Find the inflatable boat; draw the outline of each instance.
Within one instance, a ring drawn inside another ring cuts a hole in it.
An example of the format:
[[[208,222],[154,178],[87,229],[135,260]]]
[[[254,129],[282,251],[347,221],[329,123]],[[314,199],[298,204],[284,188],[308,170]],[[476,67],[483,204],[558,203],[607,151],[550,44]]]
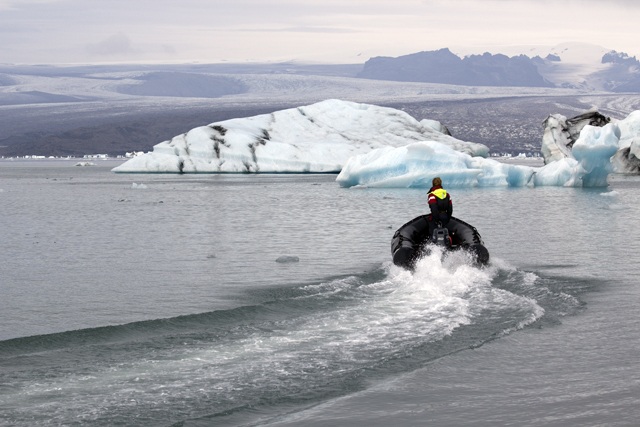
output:
[[[429,244],[438,245],[449,251],[464,249],[468,251],[475,257],[475,261],[479,264],[487,264],[489,260],[489,253],[476,228],[465,222],[454,217],[444,226],[430,230],[428,219],[429,215],[422,215],[406,223],[395,232],[391,244],[391,250],[394,264],[410,270],[414,270],[416,261],[421,257],[430,253]]]

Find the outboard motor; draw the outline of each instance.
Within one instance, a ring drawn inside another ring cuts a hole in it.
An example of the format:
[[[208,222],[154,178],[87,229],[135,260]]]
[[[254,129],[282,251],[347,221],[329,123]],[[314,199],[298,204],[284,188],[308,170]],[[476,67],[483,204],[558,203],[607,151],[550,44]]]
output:
[[[451,248],[451,240],[449,234],[448,229],[440,226],[440,227],[435,229],[433,233],[431,243],[449,249]]]

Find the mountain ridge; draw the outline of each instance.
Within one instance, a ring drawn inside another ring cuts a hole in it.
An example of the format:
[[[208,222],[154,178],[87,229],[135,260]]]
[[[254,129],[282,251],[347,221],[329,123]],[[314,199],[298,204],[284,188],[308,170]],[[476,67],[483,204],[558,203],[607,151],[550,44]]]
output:
[[[396,57],[374,57],[366,61],[361,72],[357,74],[358,78],[393,81],[452,84],[469,86],[557,87],[591,91],[624,92],[640,93],[640,61],[622,52],[584,43],[567,43],[548,48],[531,48],[528,55],[520,53],[510,57],[502,53],[492,54],[488,52],[460,57],[447,48],[430,51],[424,51]]]
[[[487,52],[481,55],[472,55],[461,58],[453,53],[447,48],[434,51],[425,51],[395,58],[387,57],[378,57],[372,58],[365,62],[363,70],[355,77],[379,80],[385,80],[463,85],[472,86],[508,86],[531,87],[554,87],[553,83],[546,81],[538,71],[535,63],[525,55],[509,57],[502,54],[493,55]]]

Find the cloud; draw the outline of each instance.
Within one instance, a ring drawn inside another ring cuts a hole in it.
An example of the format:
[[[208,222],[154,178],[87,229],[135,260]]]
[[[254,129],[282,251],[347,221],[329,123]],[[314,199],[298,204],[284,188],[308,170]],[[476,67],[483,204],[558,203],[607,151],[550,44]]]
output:
[[[572,40],[601,45],[640,56],[640,42],[634,31],[640,18],[640,0],[289,0],[143,0],[0,0],[0,59],[4,62],[44,63],[78,62],[157,61],[169,58],[173,61],[217,61],[223,59],[238,61],[252,60],[259,61],[299,58],[327,61],[353,61],[356,53],[363,52],[362,56],[398,56],[419,51],[451,47],[464,48],[464,53],[479,53],[477,46],[497,52],[504,46],[554,45]]]
[[[131,39],[123,33],[119,33],[114,35],[113,35],[102,41],[95,44],[89,44],[85,46],[85,50],[92,55],[107,56],[115,56],[132,54],[134,51],[131,46]]]

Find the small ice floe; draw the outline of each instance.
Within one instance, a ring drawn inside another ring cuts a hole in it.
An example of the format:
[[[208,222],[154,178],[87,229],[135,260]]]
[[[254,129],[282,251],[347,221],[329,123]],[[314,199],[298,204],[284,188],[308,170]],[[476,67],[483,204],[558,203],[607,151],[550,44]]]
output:
[[[275,262],[282,263],[292,263],[299,262],[299,257],[295,256],[281,256],[275,260],[277,261]]]
[[[134,189],[147,189],[148,187],[148,186],[142,183],[138,184],[133,182],[131,188]]]
[[[205,258],[209,259],[213,259],[217,258],[216,254],[210,254]]]
[[[613,190],[605,193],[600,193],[600,196],[608,198],[607,202],[612,202],[605,205],[604,209],[613,210],[623,210],[628,208],[628,207],[619,203],[619,195],[620,195],[617,191]]]
[[[628,206],[616,203],[613,203],[606,206],[606,209],[613,210],[623,210],[628,209]]]
[[[95,166],[96,164],[92,162],[79,162],[74,165],[76,166]]]

